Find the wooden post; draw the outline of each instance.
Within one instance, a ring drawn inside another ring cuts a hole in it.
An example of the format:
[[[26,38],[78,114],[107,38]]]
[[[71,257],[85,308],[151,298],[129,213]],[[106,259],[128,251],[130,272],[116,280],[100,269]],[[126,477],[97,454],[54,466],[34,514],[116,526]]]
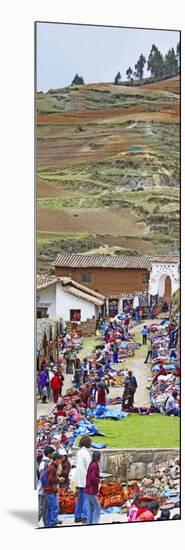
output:
[[[57,333],[56,338],[57,352],[57,364],[59,364],[59,332],[58,323],[58,319],[57,322]]]

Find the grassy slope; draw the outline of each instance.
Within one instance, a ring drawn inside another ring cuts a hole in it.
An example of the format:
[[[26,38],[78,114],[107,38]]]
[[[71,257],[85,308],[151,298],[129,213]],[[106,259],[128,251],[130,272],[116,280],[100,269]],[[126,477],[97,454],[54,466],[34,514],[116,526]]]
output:
[[[116,420],[109,420],[103,419],[99,420],[95,419],[95,423],[101,432],[106,434],[106,438],[99,436],[95,440],[99,442],[106,443],[107,447],[130,448],[165,448],[169,447],[174,448],[179,447],[180,441],[180,423],[178,418],[174,417],[169,417],[156,414],[148,416],[137,415],[133,414],[122,420],[114,421]]]
[[[38,104],[38,189],[38,227],[41,232],[54,230],[52,213],[65,212],[70,215],[71,223],[70,228],[64,230],[62,218],[58,233],[55,230],[55,239],[48,237],[39,237],[38,255],[40,256],[39,269],[45,269],[45,262],[49,266],[52,258],[51,247],[56,254],[59,250],[86,252],[99,246],[115,246],[142,254],[177,253],[179,245],[179,141],[178,95],[172,94],[171,81],[165,81],[165,88],[163,83],[134,88],[130,87],[96,84],[59,90],[52,93],[39,95]],[[107,216],[107,208],[119,208],[118,216],[120,220],[122,207],[127,208],[128,216],[135,211],[137,218],[134,222],[134,238],[121,229],[119,238],[113,238],[103,229],[94,235],[88,226],[88,216],[85,230],[79,230],[78,234],[83,233],[81,246],[80,240],[77,247],[75,240],[76,230],[73,226],[73,212],[76,207],[82,212],[87,208],[104,208]],[[145,226],[142,237],[138,236],[138,222],[145,220]],[[172,83],[177,91],[178,81],[173,79]],[[61,239],[61,233],[66,233],[66,238]],[[47,225],[43,217],[47,218]]]

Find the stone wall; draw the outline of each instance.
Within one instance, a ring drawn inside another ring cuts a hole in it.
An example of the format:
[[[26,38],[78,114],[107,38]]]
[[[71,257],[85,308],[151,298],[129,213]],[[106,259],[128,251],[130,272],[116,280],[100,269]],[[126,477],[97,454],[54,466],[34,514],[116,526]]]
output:
[[[101,469],[105,472],[113,473],[115,479],[119,481],[144,480],[142,478],[150,478],[154,479],[160,470],[165,469],[174,465],[174,462],[178,463],[180,459],[180,451],[177,449],[111,449],[106,449],[101,451]]]
[[[179,449],[103,449],[101,452],[101,456],[100,471],[112,474],[114,480],[122,483],[126,483],[137,480],[142,488],[148,490],[165,490],[172,489],[180,493],[180,453]],[[76,461],[76,456],[77,448],[73,448],[73,456],[74,464]]]
[[[78,329],[81,330],[81,335],[85,337],[94,336],[96,331],[96,319],[87,319],[87,321],[82,322],[78,323]],[[71,333],[74,328],[74,323],[70,322],[67,322],[66,325],[68,334],[72,334]]]

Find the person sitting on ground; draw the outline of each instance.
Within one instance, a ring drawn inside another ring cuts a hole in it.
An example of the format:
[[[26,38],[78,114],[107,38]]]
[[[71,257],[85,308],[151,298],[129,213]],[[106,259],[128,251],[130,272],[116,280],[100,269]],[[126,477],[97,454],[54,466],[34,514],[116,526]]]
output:
[[[159,509],[159,503],[154,501],[152,502],[151,502],[147,505],[147,509],[139,514],[139,515],[136,520],[137,522],[148,521],[154,521]]]
[[[136,521],[136,516],[139,508],[138,504],[139,500],[139,496],[137,495],[134,499],[131,505],[129,512],[128,518],[128,522],[132,522]]]
[[[57,407],[57,410],[55,414],[55,422],[57,422],[57,418],[62,416],[65,417],[66,417],[66,413],[64,409],[64,403],[58,403],[56,409]]]
[[[72,423],[77,423],[83,419],[83,417],[79,411],[79,409],[76,401],[73,401],[72,403],[72,407],[69,411],[69,418]]]
[[[178,392],[175,389],[167,399],[164,406],[165,411],[168,416],[172,415],[176,416],[180,416],[180,407],[177,401]]]
[[[170,510],[162,510],[161,513],[160,517],[156,519],[158,520],[156,521],[165,521],[170,519]]]

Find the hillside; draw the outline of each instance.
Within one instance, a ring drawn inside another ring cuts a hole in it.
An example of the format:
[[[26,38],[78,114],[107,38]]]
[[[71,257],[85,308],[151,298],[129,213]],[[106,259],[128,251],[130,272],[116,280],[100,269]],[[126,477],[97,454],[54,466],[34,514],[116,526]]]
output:
[[[99,253],[156,254],[177,254],[179,249],[179,148],[180,144],[179,115],[179,76],[151,84],[140,86],[116,86],[112,84],[92,84],[70,87],[37,94],[37,151],[38,247],[38,270],[43,271],[49,270],[53,259],[58,251]]]

